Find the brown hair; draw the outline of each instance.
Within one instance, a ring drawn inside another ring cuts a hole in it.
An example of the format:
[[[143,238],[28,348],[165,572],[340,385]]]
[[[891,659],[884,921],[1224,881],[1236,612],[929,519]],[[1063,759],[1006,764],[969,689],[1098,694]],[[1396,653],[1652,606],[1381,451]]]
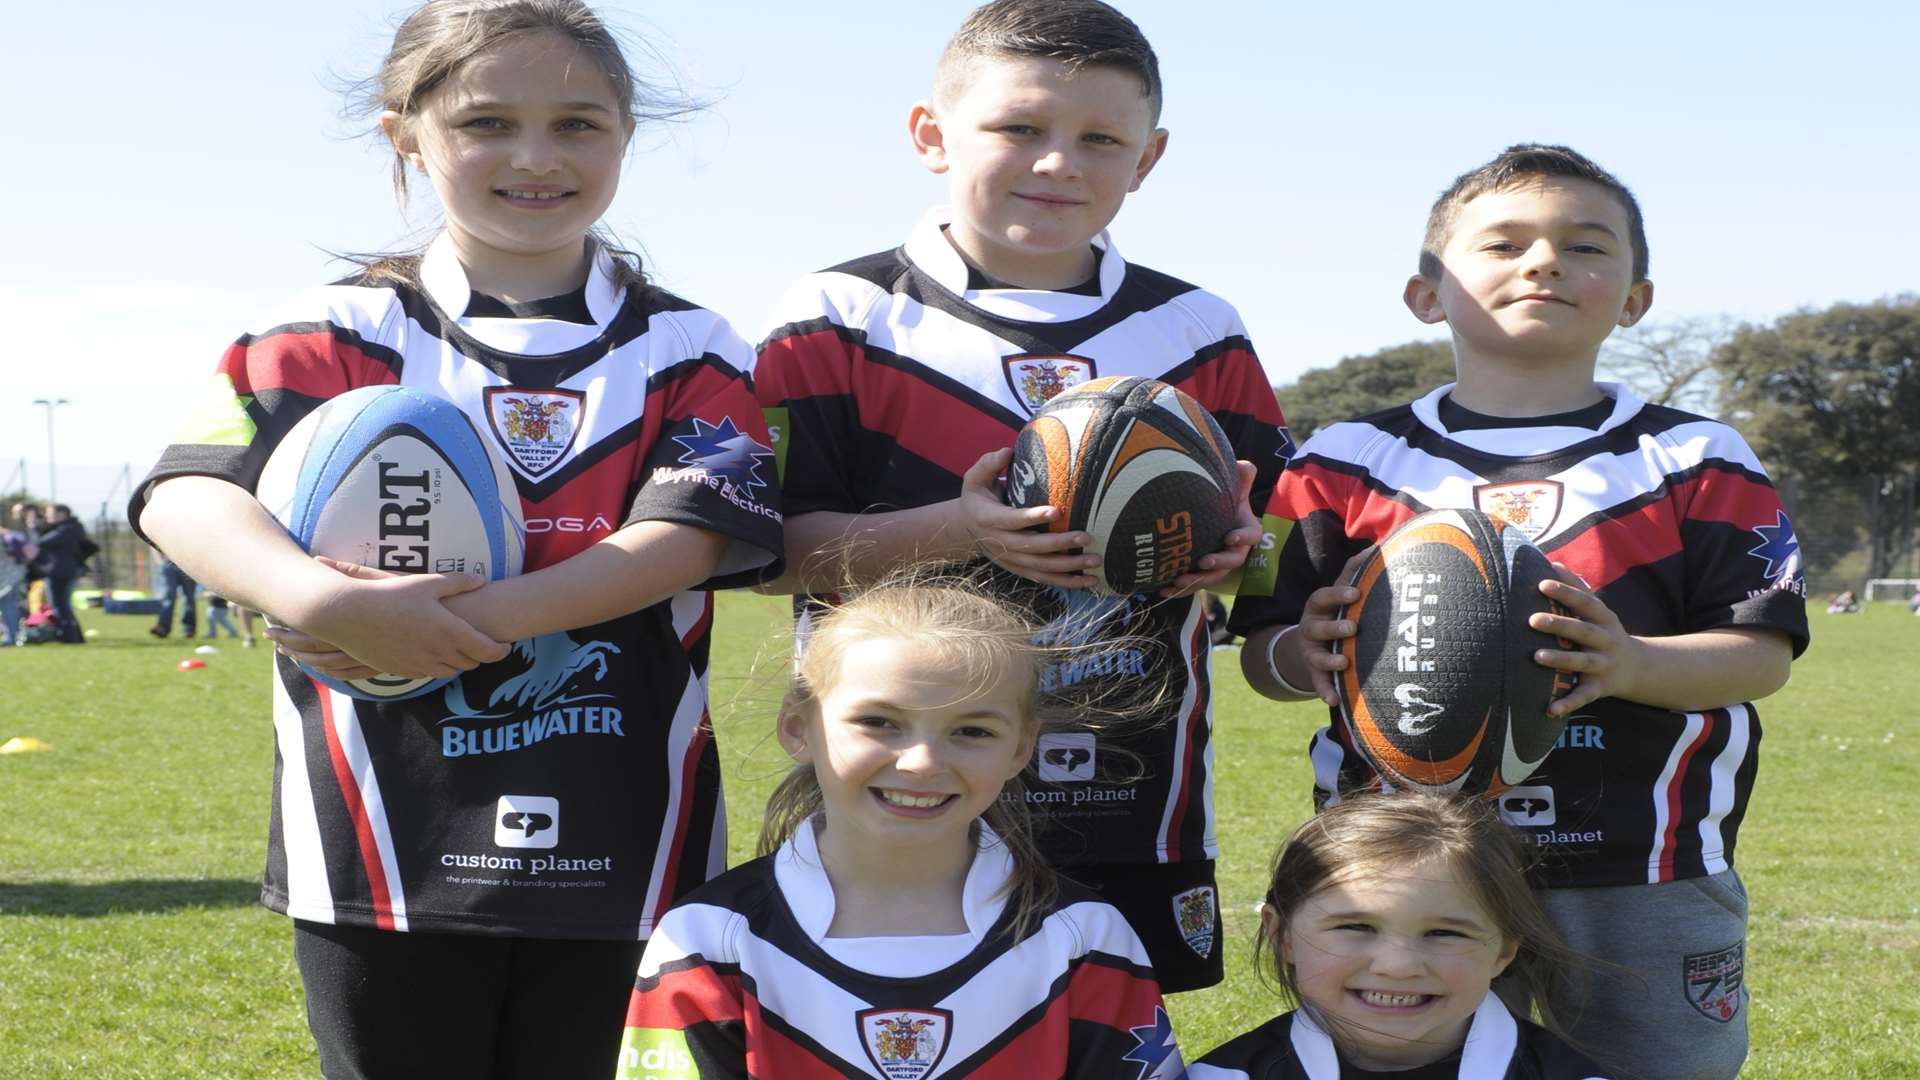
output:
[[[1529,992],[1544,1028],[1571,1042],[1549,1003],[1556,994],[1584,988],[1589,961],[1566,945],[1537,901],[1527,876],[1532,859],[1524,841],[1497,817],[1489,802],[1413,792],[1359,794],[1324,810],[1295,829],[1277,855],[1265,900],[1275,940],[1269,941],[1264,927],[1256,942],[1256,967],[1261,949],[1274,948],[1273,973],[1289,1006],[1309,1011],[1324,1030],[1337,1034],[1327,1018],[1301,997],[1292,969],[1279,952],[1278,939],[1303,903],[1327,887],[1357,876],[1436,860],[1449,869],[1490,920],[1503,941],[1518,945],[1507,972]]]
[[[469,61],[519,34],[548,34],[575,46],[594,62],[610,84],[629,135],[643,121],[668,121],[700,108],[696,101],[639,80],[613,30],[582,0],[428,0],[401,20],[389,50],[375,74],[347,86],[347,116],[361,121],[390,111],[399,114],[402,124],[413,124],[434,93]],[[369,284],[418,283],[419,252],[342,256],[363,266]],[[597,225],[591,232],[614,258],[619,285],[642,288],[646,281],[638,255],[621,247]],[[395,146],[392,167],[393,187],[403,204],[407,195],[407,161]],[[663,59],[641,42],[630,43],[656,61]]]
[[[1510,146],[1492,160],[1460,176],[1437,198],[1430,211],[1419,260],[1419,275],[1436,282],[1442,275],[1441,255],[1463,204],[1490,192],[1506,191],[1547,178],[1576,179],[1596,184],[1611,194],[1626,212],[1633,259],[1633,282],[1648,281],[1649,255],[1642,213],[1635,197],[1622,182],[1589,159],[1566,146],[1524,143]]]
[[[1040,684],[1049,649],[1034,640],[1041,627],[1018,609],[992,596],[973,578],[941,576],[923,570],[907,572],[860,591],[815,619],[794,664],[792,681],[780,708],[780,724],[817,718],[819,697],[842,676],[841,661],[851,645],[873,639],[905,639],[932,649],[951,667],[969,674],[978,689],[1011,683],[1021,688],[1025,734],[1036,736],[1043,723]],[[1056,877],[1034,845],[1022,777],[1015,777],[982,816],[1013,858],[1014,872],[1005,889],[1017,939],[1041,918],[1057,896]],[[814,765],[795,765],[769,797],[757,850],[762,857],[774,852],[824,805]]]
[[[1013,57],[1056,60],[1075,70],[1090,66],[1114,67],[1137,76],[1150,103],[1151,123],[1157,125],[1163,99],[1163,86],[1156,54],[1138,26],[1118,10],[1098,0],[994,0],[974,10],[945,47],[936,70],[935,99],[947,103],[965,87],[977,60]]]

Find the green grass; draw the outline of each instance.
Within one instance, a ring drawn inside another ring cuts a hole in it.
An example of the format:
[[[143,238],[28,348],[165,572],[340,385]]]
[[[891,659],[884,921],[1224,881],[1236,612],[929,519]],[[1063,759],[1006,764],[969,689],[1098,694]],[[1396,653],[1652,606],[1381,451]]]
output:
[[[175,671],[189,643],[148,639],[145,618],[88,616],[103,633],[88,646],[0,650],[0,739],[32,734],[54,745],[54,752],[0,757],[0,1077],[291,1077],[316,1075],[286,921],[254,903],[264,852],[272,746],[266,706],[267,654],[223,640],[204,671]],[[1749,967],[1754,1045],[1747,1078],[1920,1078],[1920,780],[1920,733],[1911,703],[1920,621],[1888,603],[1857,617],[1812,616],[1817,640],[1786,690],[1761,705],[1767,731],[1756,798],[1743,829],[1738,862],[1753,899]],[[1250,969],[1253,911],[1273,843],[1308,812],[1305,742],[1322,715],[1314,705],[1277,706],[1256,700],[1221,654],[1217,763],[1228,981],[1172,1002],[1178,1030],[1190,1057],[1271,1016],[1278,1005]],[[783,603],[747,595],[723,597],[711,687],[729,786],[733,859],[751,851],[760,803],[787,763],[769,736],[787,622]]]

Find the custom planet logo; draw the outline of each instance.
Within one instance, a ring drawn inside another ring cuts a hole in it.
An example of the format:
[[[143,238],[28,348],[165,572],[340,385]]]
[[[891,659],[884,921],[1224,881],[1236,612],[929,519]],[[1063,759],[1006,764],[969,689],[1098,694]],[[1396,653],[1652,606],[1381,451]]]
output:
[[[1729,1023],[1738,1015],[1744,995],[1744,943],[1737,942],[1727,948],[1712,952],[1686,956],[1682,963],[1683,982],[1687,999],[1704,1016],[1719,1023]]]
[[[1556,825],[1557,819],[1553,789],[1549,786],[1523,786],[1509,788],[1498,796],[1497,811],[1502,821],[1509,825],[1519,827],[1544,827]]]
[[[1064,391],[1096,377],[1096,368],[1093,360],[1066,355],[1041,355],[1028,354],[1003,357],[1003,371],[1012,394],[1032,414]]]
[[[1095,776],[1097,741],[1095,735],[1089,732],[1057,732],[1042,734],[1038,739],[1036,749],[1039,779],[1044,782],[1063,783],[1092,781]]]
[[[1172,898],[1173,912],[1177,927],[1184,941],[1201,958],[1209,957],[1213,951],[1217,913],[1217,898],[1213,886],[1201,885],[1176,894]]]
[[[561,390],[530,391],[505,386],[487,388],[484,392],[485,411],[493,434],[518,468],[530,477],[537,477],[553,469],[569,453],[579,429],[585,394],[581,392]]]
[[[1474,489],[1476,507],[1483,513],[1516,527],[1532,541],[1536,542],[1549,531],[1556,520],[1561,508],[1563,485],[1559,481],[1539,480],[1495,484],[1477,485]]]
[[[856,1013],[856,1021],[862,1043],[872,1064],[886,1080],[922,1080],[938,1066],[950,1041],[953,1014],[948,1010],[927,1008],[869,1009]]]
[[[559,800],[553,797],[518,795],[501,795],[496,805],[494,842],[497,847],[543,849],[556,847],[559,842]]]

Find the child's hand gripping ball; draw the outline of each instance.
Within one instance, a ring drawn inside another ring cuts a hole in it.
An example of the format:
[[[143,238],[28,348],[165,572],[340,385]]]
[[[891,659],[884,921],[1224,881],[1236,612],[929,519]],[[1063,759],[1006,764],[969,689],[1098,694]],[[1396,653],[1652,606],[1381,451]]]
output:
[[[277,446],[264,470],[255,496],[309,554],[397,573],[476,573],[491,581],[520,574],[526,535],[513,476],[501,453],[458,407],[448,401],[398,386],[363,387],[327,400],[299,422]],[[458,677],[414,678],[382,675],[348,681],[327,676],[302,664],[303,670],[328,686],[365,700],[398,700],[427,694]]]
[[[1335,681],[1342,715],[1355,747],[1392,786],[1440,793],[1493,794],[1522,783],[1538,769],[1559,738],[1566,720],[1548,716],[1548,704],[1574,687],[1575,676],[1544,667],[1533,659],[1537,649],[1571,646],[1527,625],[1533,612],[1562,610],[1539,591],[1540,582],[1554,576],[1550,561],[1516,527],[1474,510],[1436,510],[1413,517],[1391,532],[1347,582],[1360,594],[1338,617],[1355,621],[1355,635],[1332,643],[1348,662]]]
[[[1108,377],[1079,384],[1052,398],[1018,434],[1007,476],[1007,503],[1023,509],[1052,504],[1059,512],[1048,527],[1053,532],[1084,531],[1094,538],[1089,551],[1102,557],[1093,591],[1123,595],[1156,590],[1195,570],[1198,559],[1218,551],[1236,519],[1238,479],[1232,446],[1210,413],[1195,400],[1168,384],[1144,377]]]

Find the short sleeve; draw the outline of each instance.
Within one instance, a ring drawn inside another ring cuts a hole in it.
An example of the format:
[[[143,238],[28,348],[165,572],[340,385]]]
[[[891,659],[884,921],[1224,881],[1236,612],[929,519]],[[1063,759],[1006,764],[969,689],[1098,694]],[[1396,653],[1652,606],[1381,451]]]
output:
[[[649,389],[650,407],[662,409],[661,432],[644,457],[641,477],[627,516],[628,523],[646,520],[684,524],[718,533],[730,540],[710,579],[698,588],[722,588],[746,585],[780,573],[783,518],[774,449],[746,369],[751,366],[751,351],[722,320],[714,319],[702,355],[659,374]]]

